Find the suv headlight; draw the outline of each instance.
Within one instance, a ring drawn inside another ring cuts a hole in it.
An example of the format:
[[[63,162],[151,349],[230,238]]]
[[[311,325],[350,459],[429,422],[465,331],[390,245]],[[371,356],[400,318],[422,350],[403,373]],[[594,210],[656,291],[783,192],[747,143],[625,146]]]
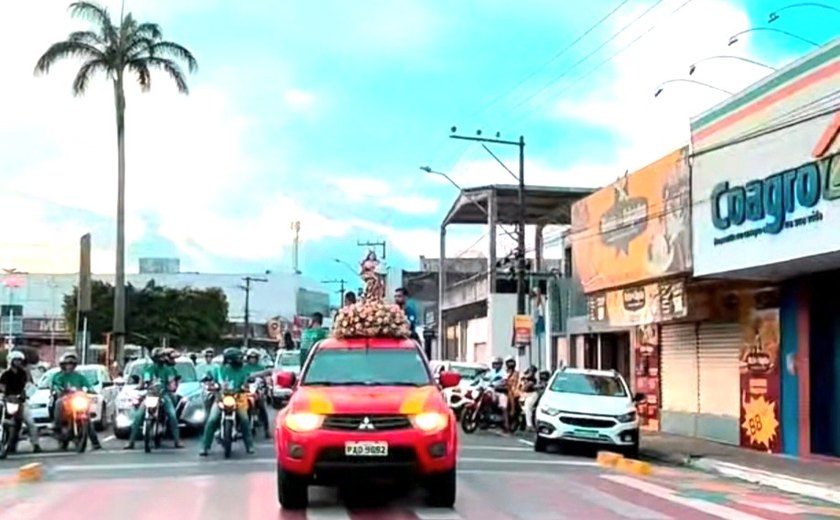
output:
[[[561,410],[555,408],[547,407],[542,407],[541,406],[540,411],[545,414],[552,417],[557,416],[560,412]]]
[[[636,421],[637,417],[636,411],[632,411],[625,414],[621,415],[617,417],[618,421],[622,423],[628,423]]]

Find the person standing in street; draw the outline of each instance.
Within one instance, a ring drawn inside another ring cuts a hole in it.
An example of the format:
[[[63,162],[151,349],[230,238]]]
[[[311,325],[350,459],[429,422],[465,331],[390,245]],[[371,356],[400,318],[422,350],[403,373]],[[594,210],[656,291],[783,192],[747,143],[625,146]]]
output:
[[[283,335],[283,348],[286,350],[294,350],[296,346],[292,333],[288,329]]]
[[[25,364],[26,360],[24,354],[19,351],[11,351],[8,356],[9,368],[4,371],[0,375],[0,393],[10,397],[15,397],[19,400],[21,417],[28,430],[34,453],[40,453],[42,450],[39,443],[39,438],[38,429],[32,418],[30,411],[26,403],[26,390],[27,384],[31,383],[31,376]]]

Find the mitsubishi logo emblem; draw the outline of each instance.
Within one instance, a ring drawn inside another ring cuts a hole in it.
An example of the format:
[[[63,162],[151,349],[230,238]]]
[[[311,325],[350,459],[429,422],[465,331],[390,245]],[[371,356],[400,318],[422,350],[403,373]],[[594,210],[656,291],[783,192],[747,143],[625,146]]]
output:
[[[360,430],[374,430],[375,428],[368,417],[364,417],[364,418],[361,422],[358,428]]]

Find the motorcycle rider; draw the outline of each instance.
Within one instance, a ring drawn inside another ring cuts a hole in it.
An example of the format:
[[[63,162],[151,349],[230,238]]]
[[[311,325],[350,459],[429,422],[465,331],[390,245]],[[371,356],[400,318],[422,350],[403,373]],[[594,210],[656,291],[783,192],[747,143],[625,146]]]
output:
[[[59,363],[60,371],[53,376],[51,383],[51,393],[56,396],[53,405],[53,428],[56,433],[61,431],[62,412],[65,400],[64,392],[71,388],[81,391],[90,392],[90,383],[84,375],[76,371],[78,360],[77,356],[73,353],[66,353],[60,358]],[[95,430],[92,426],[88,428],[89,439],[94,450],[100,450],[102,447]]]
[[[500,407],[503,413],[505,431],[510,431],[510,420],[516,411],[520,390],[520,375],[517,369],[516,359],[510,356],[505,359],[505,375],[506,399],[504,399],[504,405],[502,405],[502,395],[499,395],[500,401]]]
[[[179,435],[178,421],[172,396],[172,383],[177,380],[178,375],[174,368],[169,364],[169,357],[163,348],[154,348],[151,353],[152,364],[147,365],[144,369],[141,383],[137,389],[141,389],[156,381],[160,383],[160,403],[167,418],[168,426],[174,441],[175,448],[183,448]],[[135,412],[131,427],[129,441],[124,449],[129,450],[134,449],[136,440],[139,435],[145,416],[145,407],[142,403]]]
[[[533,412],[539,397],[537,390],[537,377],[538,367],[531,365],[524,373],[522,377],[522,392],[524,397],[523,410],[525,417],[527,427],[529,431],[534,431],[533,416]]]
[[[19,400],[21,418],[29,433],[30,441],[33,447],[33,452],[39,454],[42,450],[39,443],[38,429],[33,420],[30,412],[26,404],[26,385],[31,382],[31,376],[25,365],[25,355],[19,351],[13,351],[8,356],[9,368],[0,374],[0,394],[15,397]]]
[[[223,353],[223,366],[217,371],[212,371],[207,374],[225,390],[240,393],[245,392],[248,379],[252,376],[252,372],[244,366],[242,353],[240,349],[235,347],[229,347]],[[202,440],[202,450],[199,455],[203,457],[208,456],[212,443],[214,435],[221,423],[221,411],[218,406],[212,406],[204,428]],[[237,415],[242,437],[248,454],[254,454],[253,441],[248,422],[247,409],[237,408]]]
[[[253,348],[247,350],[246,359],[246,367],[250,373],[250,377],[256,379],[263,377],[269,372],[260,365],[260,352]],[[267,407],[262,395],[258,395],[255,403],[258,419],[265,429],[265,439],[271,439]]]
[[[212,364],[212,362],[215,356],[215,351],[211,348],[205,348],[202,353],[203,357],[204,363],[208,365]]]

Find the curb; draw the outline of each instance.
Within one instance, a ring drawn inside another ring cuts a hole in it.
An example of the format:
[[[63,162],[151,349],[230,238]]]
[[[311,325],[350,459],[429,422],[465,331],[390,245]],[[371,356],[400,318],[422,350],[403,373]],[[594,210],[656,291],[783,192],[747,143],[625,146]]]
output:
[[[711,473],[715,473],[723,476],[777,489],[789,493],[816,499],[835,504],[840,504],[840,488],[835,487],[818,482],[773,473],[712,459],[696,459],[687,464],[687,466]]]
[[[0,487],[5,486],[11,486],[23,483],[33,483],[42,481],[44,476],[44,466],[40,463],[30,463],[18,468],[14,474],[0,476]]]
[[[597,464],[602,467],[614,469],[621,472],[638,476],[647,476],[652,474],[653,468],[651,464],[643,461],[625,458],[623,455],[617,453],[605,451],[598,451],[596,460]]]

